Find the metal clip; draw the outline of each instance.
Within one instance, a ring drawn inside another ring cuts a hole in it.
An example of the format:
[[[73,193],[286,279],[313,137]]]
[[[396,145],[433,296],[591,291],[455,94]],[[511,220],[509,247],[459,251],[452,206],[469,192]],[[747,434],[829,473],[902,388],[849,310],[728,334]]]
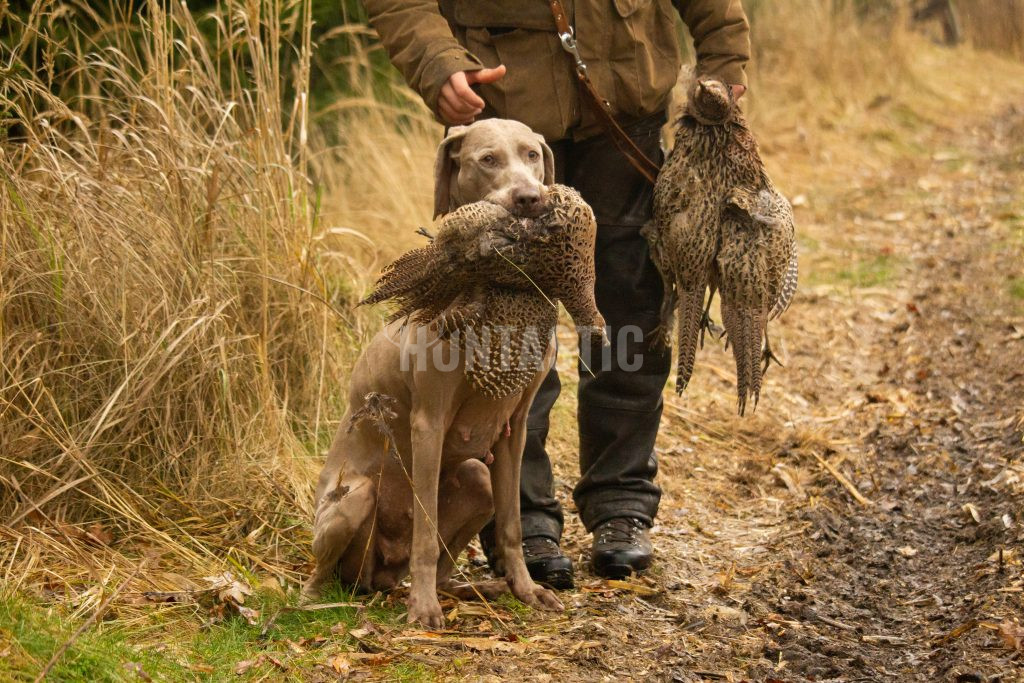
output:
[[[580,76],[586,76],[587,72],[587,66],[580,56],[573,29],[570,27],[569,33],[558,33],[561,42],[562,48],[574,58],[576,70]]]

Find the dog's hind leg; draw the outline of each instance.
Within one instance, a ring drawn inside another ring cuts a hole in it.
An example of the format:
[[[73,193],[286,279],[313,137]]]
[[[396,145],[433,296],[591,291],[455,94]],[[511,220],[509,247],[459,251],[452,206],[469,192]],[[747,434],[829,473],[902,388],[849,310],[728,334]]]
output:
[[[314,521],[312,546],[317,568],[302,589],[305,597],[314,598],[319,597],[321,586],[334,575],[339,560],[348,548],[354,536],[373,513],[375,501],[375,492],[372,479],[364,476],[353,476],[338,483],[336,487],[323,495],[318,503]]]
[[[438,584],[443,590],[459,597],[477,595],[472,587],[451,578],[455,560],[479,531],[493,515],[493,501],[489,468],[481,461],[476,459],[469,459],[460,464],[452,476],[443,482],[439,494],[439,531],[443,544],[438,562],[437,577]],[[484,597],[494,597],[495,591],[483,586]],[[507,592],[507,584],[502,581],[498,593]]]

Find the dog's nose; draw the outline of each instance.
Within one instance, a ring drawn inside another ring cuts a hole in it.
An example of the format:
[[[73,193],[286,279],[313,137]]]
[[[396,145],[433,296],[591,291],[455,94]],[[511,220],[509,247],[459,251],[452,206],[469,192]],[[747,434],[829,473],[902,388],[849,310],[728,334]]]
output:
[[[513,193],[513,201],[516,212],[522,215],[531,216],[536,215],[541,208],[541,197],[540,192],[534,189],[525,190],[519,190]]]

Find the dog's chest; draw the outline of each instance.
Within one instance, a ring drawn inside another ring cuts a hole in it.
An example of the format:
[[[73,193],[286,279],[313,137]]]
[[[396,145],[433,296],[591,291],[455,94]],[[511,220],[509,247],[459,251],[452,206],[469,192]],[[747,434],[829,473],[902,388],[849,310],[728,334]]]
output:
[[[486,458],[494,444],[501,438],[506,438],[509,418],[519,398],[519,395],[500,400],[472,399],[460,408],[445,437],[443,457],[447,464],[471,458]]]

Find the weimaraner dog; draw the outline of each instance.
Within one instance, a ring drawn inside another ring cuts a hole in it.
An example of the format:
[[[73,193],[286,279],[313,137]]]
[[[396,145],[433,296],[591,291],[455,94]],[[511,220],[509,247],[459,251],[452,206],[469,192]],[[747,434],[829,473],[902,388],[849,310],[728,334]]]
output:
[[[401,360],[427,333],[428,341],[447,343],[434,328],[398,319],[376,334],[354,367],[349,392],[349,409],[330,449],[317,486],[313,542],[316,570],[303,589],[307,596],[316,597],[322,584],[333,576],[368,590],[391,589],[411,573],[407,620],[433,629],[444,625],[437,587],[464,597],[477,593],[491,598],[507,590],[528,605],[547,610],[563,609],[553,592],[536,584],[527,571],[522,553],[519,501],[519,478],[528,409],[555,356],[554,340],[549,340],[538,372],[523,390],[504,398],[486,398],[470,386],[463,368],[412,367]],[[554,182],[553,156],[544,139],[519,122],[486,119],[468,126],[452,128],[437,152],[435,212],[441,216],[463,205],[486,200],[517,216],[536,216],[544,209],[547,186]],[[496,525],[498,551],[505,567],[505,580],[470,585],[452,580],[454,560],[493,515]],[[383,410],[390,428],[383,430],[362,417],[371,393],[391,397]]]

